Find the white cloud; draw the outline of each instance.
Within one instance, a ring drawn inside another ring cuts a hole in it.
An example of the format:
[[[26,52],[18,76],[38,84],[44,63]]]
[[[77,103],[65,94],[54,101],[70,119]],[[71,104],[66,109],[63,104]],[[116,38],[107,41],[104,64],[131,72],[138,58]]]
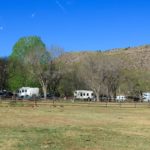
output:
[[[61,1],[57,0],[55,1],[58,7],[64,12],[66,12],[65,8],[64,7],[60,2]]]

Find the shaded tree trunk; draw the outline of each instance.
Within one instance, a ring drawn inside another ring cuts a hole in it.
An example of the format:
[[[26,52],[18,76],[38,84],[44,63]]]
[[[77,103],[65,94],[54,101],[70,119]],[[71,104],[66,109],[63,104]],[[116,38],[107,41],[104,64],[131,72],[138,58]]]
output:
[[[99,102],[100,100],[100,96],[99,92],[94,93],[96,94],[96,101]]]
[[[44,98],[46,101],[47,97],[47,87],[48,86],[44,85],[42,87],[44,95]]]

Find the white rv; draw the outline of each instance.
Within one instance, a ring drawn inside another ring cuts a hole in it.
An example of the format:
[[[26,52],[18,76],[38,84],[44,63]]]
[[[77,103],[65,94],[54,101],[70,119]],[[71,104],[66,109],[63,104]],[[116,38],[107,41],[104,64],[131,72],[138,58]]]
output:
[[[77,90],[75,91],[74,92],[74,98],[77,99],[83,99],[81,100],[87,99],[91,99],[89,100],[94,99],[94,95],[93,91],[85,90]]]
[[[148,92],[144,92],[142,95],[144,103],[145,102],[149,102],[150,100],[150,93]]]
[[[38,97],[39,95],[39,88],[23,87],[19,89],[18,92],[18,97],[24,98],[27,97],[34,97],[32,96]]]
[[[116,95],[116,100],[119,102],[127,100],[125,99],[127,98],[123,95],[118,95],[117,97]]]

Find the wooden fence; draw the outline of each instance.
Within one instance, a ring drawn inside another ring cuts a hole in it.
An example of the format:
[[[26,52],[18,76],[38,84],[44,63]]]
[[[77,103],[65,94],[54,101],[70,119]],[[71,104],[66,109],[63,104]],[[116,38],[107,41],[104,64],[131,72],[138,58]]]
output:
[[[78,106],[87,107],[104,107],[109,108],[113,107],[118,108],[150,108],[150,102],[84,102],[80,101],[66,100],[61,100],[63,99],[57,100],[12,100],[8,99],[2,100],[1,98],[0,102],[0,106],[18,106],[23,107],[27,106],[30,107],[51,106],[56,106],[54,107],[60,106],[64,107],[71,106]]]

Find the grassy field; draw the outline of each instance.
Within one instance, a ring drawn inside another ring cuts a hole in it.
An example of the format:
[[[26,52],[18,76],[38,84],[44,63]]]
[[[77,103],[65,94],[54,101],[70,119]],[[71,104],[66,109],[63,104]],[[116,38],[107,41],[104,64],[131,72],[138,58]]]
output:
[[[66,150],[150,150],[150,108],[146,107],[142,108],[137,108],[101,107],[88,107],[91,105],[77,105],[73,104],[69,105],[64,105],[50,106],[50,104],[42,105],[39,107],[34,108],[28,104],[28,107],[19,107],[23,105],[19,104],[18,103],[17,107],[11,107],[14,105],[1,105],[0,110],[0,150]]]

